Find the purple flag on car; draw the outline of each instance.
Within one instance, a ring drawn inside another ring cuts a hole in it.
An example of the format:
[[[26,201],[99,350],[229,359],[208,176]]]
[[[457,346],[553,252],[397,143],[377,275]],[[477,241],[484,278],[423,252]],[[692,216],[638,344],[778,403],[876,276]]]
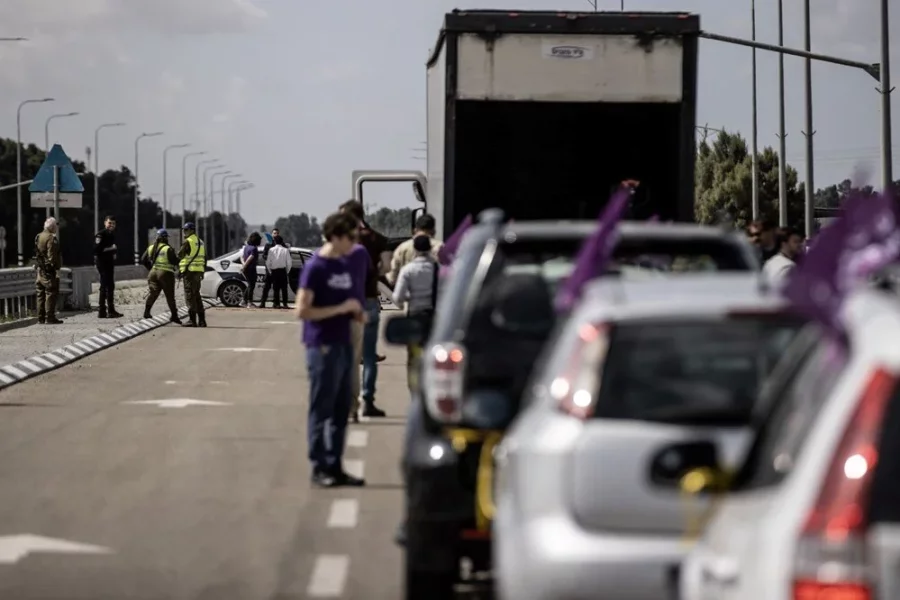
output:
[[[842,215],[831,225],[819,232],[803,260],[794,267],[781,291],[783,296],[801,313],[823,324],[831,333],[842,335],[841,310],[849,292],[900,256],[900,213],[893,197],[887,193],[866,197],[856,194],[846,200]]]
[[[445,242],[437,254],[440,265],[447,266],[451,264],[453,260],[466,231],[472,226],[473,219],[470,213]]]
[[[632,194],[628,187],[624,187],[614,193],[599,217],[597,228],[583,243],[576,258],[572,273],[562,284],[555,299],[556,309],[561,312],[570,310],[580,297],[584,286],[591,280],[603,273],[612,254],[618,239],[617,226],[627,206]]]

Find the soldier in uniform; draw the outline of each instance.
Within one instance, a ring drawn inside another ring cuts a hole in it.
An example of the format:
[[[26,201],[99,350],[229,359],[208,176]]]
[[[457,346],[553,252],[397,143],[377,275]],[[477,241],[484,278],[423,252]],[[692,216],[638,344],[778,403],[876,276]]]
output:
[[[115,268],[117,248],[115,238],[116,219],[112,216],[107,216],[104,222],[105,228],[95,234],[94,260],[98,271],[100,280],[99,301],[99,318],[118,318],[125,316],[116,311],[114,307],[115,275]]]
[[[57,235],[58,225],[55,218],[50,217],[45,222],[43,231],[36,236],[35,241],[34,260],[36,271],[36,298],[39,323],[58,324],[63,322],[55,316],[60,283],[61,256],[59,242]]]
[[[183,226],[184,241],[178,254],[179,264],[179,275],[183,280],[186,303],[189,311],[189,321],[182,325],[188,327],[206,327],[204,306],[200,293],[200,288],[206,266],[206,254],[205,243],[198,238],[194,224],[189,222]]]
[[[155,243],[150,245],[141,258],[141,263],[149,269],[148,284],[149,290],[143,317],[147,319],[151,318],[151,309],[161,292],[164,293],[171,315],[170,322],[181,324],[175,300],[176,266],[178,262],[177,256],[174,250],[169,244],[169,236],[166,229],[160,229],[157,233]]]

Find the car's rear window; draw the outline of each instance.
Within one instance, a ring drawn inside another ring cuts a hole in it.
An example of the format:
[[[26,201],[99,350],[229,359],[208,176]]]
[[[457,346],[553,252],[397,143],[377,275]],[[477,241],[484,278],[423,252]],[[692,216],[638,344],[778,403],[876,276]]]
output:
[[[748,422],[760,388],[787,346],[802,326],[799,320],[785,316],[762,315],[749,317],[698,320],[642,321],[615,325],[610,334],[609,349],[603,365],[599,395],[595,417],[606,419],[630,419],[677,423],[715,423],[740,425]]]

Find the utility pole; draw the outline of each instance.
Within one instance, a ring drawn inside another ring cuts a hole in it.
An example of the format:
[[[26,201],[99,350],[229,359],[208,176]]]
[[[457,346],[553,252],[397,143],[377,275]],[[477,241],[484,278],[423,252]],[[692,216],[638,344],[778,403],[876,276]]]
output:
[[[786,137],[785,112],[785,87],[784,64],[784,53],[779,53],[779,135],[779,155],[778,159],[779,173],[779,227],[786,227],[788,218],[787,203],[786,172]],[[778,0],[778,46],[783,48],[784,44],[783,0]]]
[[[888,0],[881,0],[881,56],[880,83],[882,122],[882,191],[886,193],[892,190],[893,186],[892,165],[891,107],[890,96],[893,91],[891,86],[890,71],[889,8]]]
[[[752,165],[752,194],[751,207],[753,220],[758,220],[760,216],[759,203],[759,174],[758,151],[758,94],[757,71],[757,50],[754,46],[752,49],[752,133],[751,137]],[[751,0],[751,40],[756,43],[756,0]]]
[[[814,147],[813,110],[811,60],[808,56],[805,60],[805,131],[803,131],[805,139],[806,178],[804,212],[805,236],[808,240],[813,234],[814,204]],[[811,52],[811,21],[810,0],[804,0],[804,48],[807,52]]]

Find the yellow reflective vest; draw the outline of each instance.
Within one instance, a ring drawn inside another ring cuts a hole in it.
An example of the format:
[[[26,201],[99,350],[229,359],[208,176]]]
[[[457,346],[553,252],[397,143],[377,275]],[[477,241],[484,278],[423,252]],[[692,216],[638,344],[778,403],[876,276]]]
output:
[[[190,253],[180,260],[179,265],[179,270],[183,273],[187,271],[200,272],[205,272],[206,257],[205,244],[200,240],[196,234],[192,234],[185,240],[189,243],[190,249]]]
[[[169,261],[167,249],[171,246],[160,241],[158,253],[151,266],[151,270],[159,270],[174,273],[175,271],[175,265]],[[148,258],[152,259],[157,250],[157,244],[155,243],[150,245],[147,251]]]

